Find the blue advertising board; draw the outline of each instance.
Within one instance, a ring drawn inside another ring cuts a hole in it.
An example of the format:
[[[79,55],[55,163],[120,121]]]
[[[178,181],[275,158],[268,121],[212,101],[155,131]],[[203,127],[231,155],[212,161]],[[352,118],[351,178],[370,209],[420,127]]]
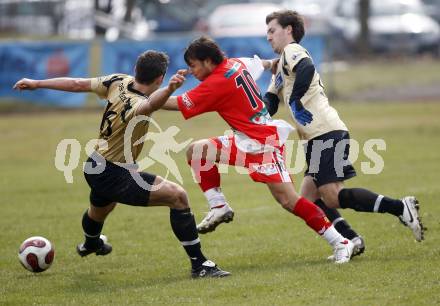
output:
[[[126,41],[108,42],[103,43],[101,61],[103,74],[122,73],[133,74],[134,66],[137,56],[144,51],[151,49],[166,52],[170,58],[170,64],[165,81],[167,81],[171,75],[179,69],[188,68],[183,58],[185,48],[194,37],[186,37],[172,39],[156,40],[141,42]],[[265,37],[230,37],[215,39],[228,57],[253,57],[254,53],[262,58],[269,59],[277,57],[273,52],[271,47]],[[311,54],[318,70],[323,57],[324,42],[321,36],[308,36],[301,43]],[[175,93],[179,94],[197,85],[199,81],[190,75],[184,85]],[[257,82],[263,93],[267,89],[271,76],[270,72],[266,71],[261,78]]]
[[[15,82],[22,78],[42,79],[69,76],[70,77],[88,77],[89,71],[90,43],[82,43],[47,42],[12,42],[0,43],[0,96],[14,98],[18,100],[27,100],[39,104],[46,104],[67,107],[73,107],[82,106],[86,99],[86,94],[73,94],[59,91],[42,89],[37,91],[27,91],[19,92],[11,89]]]
[[[0,43],[0,97],[7,97],[19,100],[27,100],[34,103],[54,105],[64,107],[78,107],[84,105],[86,98],[86,94],[71,93],[51,90],[45,90],[17,92],[12,89],[13,84],[23,77],[35,79],[42,79],[67,76],[72,77],[94,77],[98,75],[89,75],[90,53],[90,42],[48,42],[12,42]],[[97,74],[104,75],[116,73],[133,74],[135,63],[138,55],[146,50],[152,49],[166,52],[170,58],[170,64],[165,81],[166,83],[170,76],[179,69],[188,67],[183,58],[185,48],[195,36],[183,36],[171,38],[150,40],[141,42],[131,41],[101,42],[101,71]],[[227,38],[218,38],[217,42],[228,57],[252,57],[256,54],[262,58],[269,59],[277,57],[273,52],[265,37],[229,37]],[[318,71],[324,55],[324,39],[319,36],[308,36],[300,43],[311,53]],[[186,82],[175,94],[180,94],[187,90],[196,86],[200,82],[189,75]],[[271,75],[267,70],[257,82],[263,93],[265,92],[269,83]]]

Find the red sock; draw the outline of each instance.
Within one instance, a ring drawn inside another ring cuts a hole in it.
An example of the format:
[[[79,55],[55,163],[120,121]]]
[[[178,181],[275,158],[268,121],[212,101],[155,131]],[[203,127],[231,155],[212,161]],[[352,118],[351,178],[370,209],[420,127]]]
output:
[[[216,164],[206,160],[202,159],[200,163],[188,161],[188,165],[189,164],[193,170],[199,185],[203,192],[213,188],[220,187],[220,175]]]
[[[303,197],[300,197],[295,206],[292,212],[297,216],[301,218],[305,221],[307,225],[320,235],[322,235],[328,228],[332,226],[332,224],[327,218],[322,210],[316,205],[309,201]]]

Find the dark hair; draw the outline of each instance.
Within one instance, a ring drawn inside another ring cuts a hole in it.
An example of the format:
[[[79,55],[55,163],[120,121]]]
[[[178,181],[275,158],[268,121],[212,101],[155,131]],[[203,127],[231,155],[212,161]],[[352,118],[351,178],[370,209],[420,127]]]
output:
[[[198,60],[203,61],[210,58],[212,62],[217,65],[223,61],[225,57],[223,53],[217,43],[213,40],[205,36],[196,39],[192,41],[186,49],[184,55],[185,62],[189,65],[189,60]]]
[[[298,12],[290,10],[279,10],[281,11],[276,11],[266,16],[266,24],[269,24],[272,20],[276,19],[283,29],[290,25],[292,28],[292,36],[295,42],[299,43],[304,36],[305,32],[304,25],[304,20],[302,16]]]
[[[138,56],[135,68],[135,80],[142,84],[148,85],[152,83],[157,77],[165,75],[168,67],[169,61],[169,57],[165,53],[152,50],[149,50],[144,52]]]

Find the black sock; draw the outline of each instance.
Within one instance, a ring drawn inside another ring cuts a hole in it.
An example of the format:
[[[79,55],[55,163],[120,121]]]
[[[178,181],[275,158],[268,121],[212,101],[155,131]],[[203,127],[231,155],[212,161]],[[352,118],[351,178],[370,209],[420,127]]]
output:
[[[348,239],[350,240],[358,236],[359,236],[350,226],[346,220],[341,216],[337,209],[332,208],[328,208],[325,204],[321,199],[317,199],[314,203],[321,208],[324,212],[326,216],[333,224],[335,228],[343,237]]]
[[[359,188],[344,188],[338,193],[339,203],[341,208],[349,208],[353,209],[357,211],[366,212],[370,212],[389,213],[394,215],[399,216],[403,214],[403,203],[399,200],[386,197],[375,193],[365,189]]]
[[[83,216],[82,221],[82,226],[84,231],[85,239],[84,247],[87,249],[95,249],[99,248],[103,241],[99,239],[103,226],[104,223],[98,222],[91,219],[88,215],[87,209]]]
[[[170,209],[170,221],[172,229],[175,235],[179,240],[182,244],[185,250],[191,261],[192,267],[193,269],[200,266],[207,260],[203,254],[201,250],[201,246],[200,241],[198,238],[198,234],[194,217],[189,208],[181,210]]]

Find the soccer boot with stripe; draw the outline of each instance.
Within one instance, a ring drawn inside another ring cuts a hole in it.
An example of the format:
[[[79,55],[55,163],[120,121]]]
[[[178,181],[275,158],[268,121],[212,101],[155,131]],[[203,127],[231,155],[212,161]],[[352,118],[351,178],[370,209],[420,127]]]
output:
[[[354,245],[353,252],[351,256],[351,258],[361,255],[365,250],[365,244],[364,240],[362,236],[357,236],[350,240]],[[335,259],[334,255],[330,255],[327,259],[327,260],[332,261],[336,260]]]
[[[104,235],[100,235],[100,242],[98,248],[94,249],[89,249],[85,248],[84,243],[79,244],[76,249],[78,254],[82,257],[84,257],[90,254],[94,253],[98,256],[103,256],[107,255],[112,252],[112,246],[108,243],[108,238]]]
[[[341,264],[349,262],[352,256],[354,248],[354,243],[347,239],[345,239],[337,244],[334,248],[334,262],[337,264]]]
[[[413,196],[406,196],[401,200],[403,204],[404,208],[403,213],[399,218],[402,224],[403,224],[411,229],[416,240],[416,241],[421,242],[424,238],[424,232],[425,228],[424,228],[419,215],[419,203],[417,199]]]
[[[222,223],[228,223],[232,221],[234,216],[234,212],[233,211],[228,204],[224,204],[219,206],[212,208],[210,210],[202,221],[197,225],[197,229],[200,234],[204,234],[215,230],[218,225]]]
[[[209,260],[206,260],[199,268],[191,270],[191,274],[192,278],[217,278],[226,277],[231,275],[231,273],[226,271],[221,270],[215,263]]]
[[[365,252],[365,242],[362,236],[358,236],[351,239],[351,241],[354,245],[354,247],[352,257],[358,256]]]

